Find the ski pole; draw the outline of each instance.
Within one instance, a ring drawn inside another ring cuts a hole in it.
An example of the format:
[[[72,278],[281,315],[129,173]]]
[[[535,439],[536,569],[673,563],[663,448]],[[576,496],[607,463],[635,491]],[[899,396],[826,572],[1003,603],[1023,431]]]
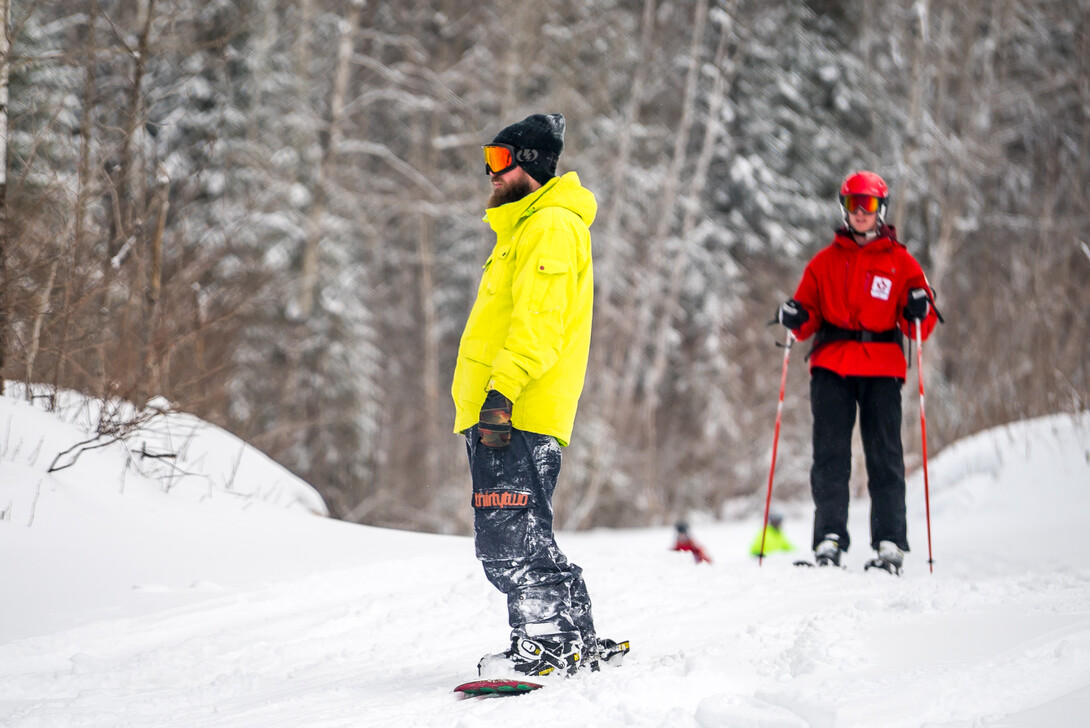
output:
[[[917,349],[917,367],[919,384],[922,451],[925,494],[925,506],[928,543],[928,557],[929,571],[933,574],[933,564],[931,532],[929,498],[929,488],[925,407],[924,381],[922,365],[922,340],[921,331],[922,319],[916,319],[915,333]]]
[[[770,506],[780,430],[790,351],[795,337],[792,331],[788,330],[786,340],[783,345],[784,353],[778,402],[770,469],[761,537],[761,542],[759,556],[759,567],[763,564],[764,551],[767,528],[769,518]]]

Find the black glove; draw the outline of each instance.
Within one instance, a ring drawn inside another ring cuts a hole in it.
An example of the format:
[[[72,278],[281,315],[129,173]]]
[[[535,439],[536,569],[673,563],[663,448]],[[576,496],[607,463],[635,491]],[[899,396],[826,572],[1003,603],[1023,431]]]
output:
[[[904,318],[910,321],[917,320],[921,321],[926,318],[930,310],[930,304],[928,294],[926,290],[922,288],[916,288],[909,291],[908,301],[903,310]]]
[[[497,390],[489,390],[480,413],[480,419],[478,427],[482,442],[488,447],[499,448],[506,447],[510,442],[511,428],[512,402]]]
[[[790,299],[779,306],[777,311],[776,320],[787,328],[793,330],[797,329],[806,323],[809,318],[809,313],[796,299]]]

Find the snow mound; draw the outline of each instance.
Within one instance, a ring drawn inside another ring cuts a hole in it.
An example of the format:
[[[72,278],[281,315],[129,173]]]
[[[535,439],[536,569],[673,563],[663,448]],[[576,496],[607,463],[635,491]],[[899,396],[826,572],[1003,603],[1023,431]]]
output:
[[[157,396],[141,411],[124,402],[104,402],[71,392],[59,392],[54,412],[43,411],[44,395],[35,396],[33,404],[26,402],[25,391],[17,385],[9,395],[0,398],[0,461],[4,466],[39,471],[43,465],[58,482],[115,482],[118,489],[150,487],[181,498],[196,499],[222,498],[251,501],[328,516],[324,501],[312,487],[264,454],[218,427],[189,414],[174,411],[166,400]],[[18,500],[19,517],[31,518],[25,507],[25,493],[11,493],[12,501]],[[6,518],[15,517],[13,510],[6,510]]]
[[[1039,571],[1041,565],[1079,567],[1090,565],[1090,543],[1085,528],[1090,507],[1090,411],[1077,414],[1056,415],[1012,423],[984,431],[948,446],[930,463],[931,516],[945,525],[933,534],[936,561],[946,558],[959,573],[991,573],[997,570]],[[918,552],[926,548],[923,472],[916,472],[908,481],[909,518],[917,525],[912,547]],[[949,539],[957,539],[958,559],[950,560],[943,552]]]

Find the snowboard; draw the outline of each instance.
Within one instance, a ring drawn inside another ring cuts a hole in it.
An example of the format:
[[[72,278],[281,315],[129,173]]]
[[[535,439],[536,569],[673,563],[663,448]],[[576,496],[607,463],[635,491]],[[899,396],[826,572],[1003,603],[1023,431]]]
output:
[[[468,697],[491,696],[500,696],[521,695],[542,688],[542,684],[524,680],[504,679],[480,679],[455,686],[454,691]]]
[[[462,697],[479,697],[521,695],[542,688],[545,684],[519,679],[479,679],[458,685],[454,688],[454,692],[460,693]],[[627,640],[620,642],[610,639],[600,639],[599,644],[599,657],[602,663],[614,667],[619,667],[624,657],[630,650],[630,644]]]

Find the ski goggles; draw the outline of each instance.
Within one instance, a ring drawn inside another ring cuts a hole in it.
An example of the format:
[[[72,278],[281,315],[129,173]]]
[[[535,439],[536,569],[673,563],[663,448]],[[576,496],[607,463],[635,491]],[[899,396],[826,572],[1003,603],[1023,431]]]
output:
[[[869,195],[847,195],[842,198],[842,206],[850,213],[861,212],[872,213],[876,213],[880,206],[882,199],[878,197]]]
[[[501,175],[506,173],[513,169],[517,164],[514,157],[515,151],[515,147],[505,144],[488,144],[483,146],[486,175]]]

